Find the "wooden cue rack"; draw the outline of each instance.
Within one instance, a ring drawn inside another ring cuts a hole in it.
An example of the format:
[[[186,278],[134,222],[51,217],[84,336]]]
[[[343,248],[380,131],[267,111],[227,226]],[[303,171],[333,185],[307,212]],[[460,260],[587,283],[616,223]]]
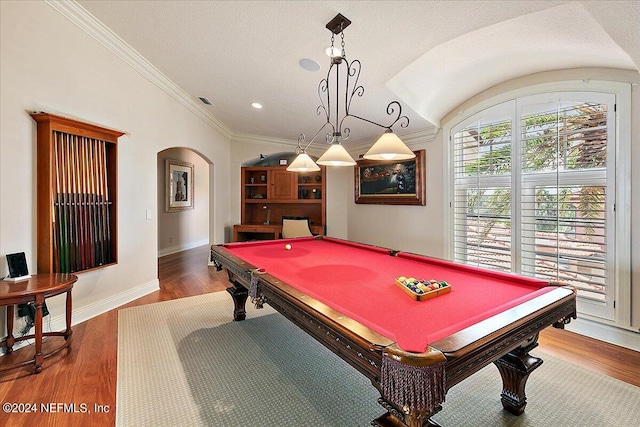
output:
[[[30,114],[37,123],[37,273],[70,273],[90,270],[117,263],[117,140],[125,133],[59,116],[40,112]]]

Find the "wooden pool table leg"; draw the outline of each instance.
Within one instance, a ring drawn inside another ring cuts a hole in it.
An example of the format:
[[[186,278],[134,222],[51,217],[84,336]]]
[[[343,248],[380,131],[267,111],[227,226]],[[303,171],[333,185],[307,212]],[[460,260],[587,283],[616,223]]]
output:
[[[240,321],[246,319],[246,309],[245,307],[248,296],[248,289],[242,286],[234,284],[234,286],[225,289],[232,296],[234,303],[234,310],[233,315],[234,317],[234,321]]]
[[[378,403],[389,411],[371,422],[371,426],[384,427],[440,427],[442,426],[430,418],[433,416],[442,410],[442,406],[438,405],[432,412],[413,410],[408,409],[401,411],[380,396],[378,399]]]
[[[519,415],[523,413],[526,406],[525,386],[529,375],[543,363],[542,359],[529,355],[528,352],[533,348],[537,346],[537,342],[538,334],[529,339],[527,343],[513,350],[494,362],[498,369],[501,375],[503,383],[503,389],[501,395],[502,404],[504,409],[515,415]]]
[[[420,417],[415,417],[405,416],[405,423],[398,418],[390,413],[386,413],[371,422],[371,426],[382,427],[441,427],[442,426],[430,418]]]

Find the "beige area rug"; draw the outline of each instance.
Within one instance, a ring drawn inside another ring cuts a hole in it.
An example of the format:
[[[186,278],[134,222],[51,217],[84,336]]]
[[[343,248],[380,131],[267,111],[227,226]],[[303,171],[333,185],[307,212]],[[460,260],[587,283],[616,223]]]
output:
[[[337,427],[366,426],[384,410],[376,403],[378,393],[366,378],[270,308],[259,310],[248,308],[248,319],[242,322],[231,322],[233,306],[230,296],[225,292],[210,294],[126,309],[119,311],[116,422],[118,427],[167,426],[213,426],[217,427],[282,426],[333,426]],[[489,366],[451,389],[441,412],[434,419],[445,427],[512,426],[550,427],[589,426],[621,427],[640,425],[640,389],[533,350],[546,361],[529,379],[527,386],[528,405],[524,414],[517,417],[503,411],[500,402],[501,380],[496,368]]]

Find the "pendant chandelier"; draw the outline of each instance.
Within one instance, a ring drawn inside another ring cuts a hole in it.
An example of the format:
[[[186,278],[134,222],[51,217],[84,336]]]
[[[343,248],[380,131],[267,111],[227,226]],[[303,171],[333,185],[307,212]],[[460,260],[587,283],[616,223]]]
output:
[[[299,134],[296,151],[298,155],[286,170],[295,172],[316,171],[320,170],[317,164],[331,166],[352,166],[357,164],[342,145],[342,141],[347,140],[350,135],[350,127],[344,126],[346,118],[351,118],[366,122],[384,129],[384,132],[363,157],[370,160],[404,160],[414,158],[415,154],[409,149],[393,131],[392,127],[398,123],[402,128],[408,127],[409,121],[407,116],[402,115],[402,108],[398,101],[392,101],[387,106],[387,114],[396,118],[387,126],[350,113],[351,102],[355,96],[362,97],[364,92],[364,87],[358,84],[361,67],[360,61],[356,59],[350,62],[346,58],[343,30],[352,22],[339,13],[325,27],[331,31],[331,47],[327,48],[327,53],[330,57],[331,61],[326,78],[321,80],[318,86],[318,93],[321,103],[317,108],[317,115],[325,115],[326,121],[308,143],[305,134]],[[306,151],[324,130],[325,142],[329,147],[316,163],[308,155]],[[338,33],[341,37],[341,47],[334,46],[335,37]],[[342,96],[340,93],[341,73],[343,74],[344,87]],[[341,107],[343,115],[340,119],[340,112]],[[344,69],[339,68],[344,64]]]

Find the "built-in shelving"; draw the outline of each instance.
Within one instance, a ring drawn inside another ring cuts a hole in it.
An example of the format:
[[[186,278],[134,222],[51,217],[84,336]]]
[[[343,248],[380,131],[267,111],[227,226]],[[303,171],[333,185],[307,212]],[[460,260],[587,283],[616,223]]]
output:
[[[277,227],[281,226],[283,217],[305,217],[309,219],[312,230],[318,234],[323,234],[326,220],[326,178],[324,166],[320,171],[304,173],[286,171],[286,166],[274,167],[242,167],[241,172],[241,225],[269,225]]]

